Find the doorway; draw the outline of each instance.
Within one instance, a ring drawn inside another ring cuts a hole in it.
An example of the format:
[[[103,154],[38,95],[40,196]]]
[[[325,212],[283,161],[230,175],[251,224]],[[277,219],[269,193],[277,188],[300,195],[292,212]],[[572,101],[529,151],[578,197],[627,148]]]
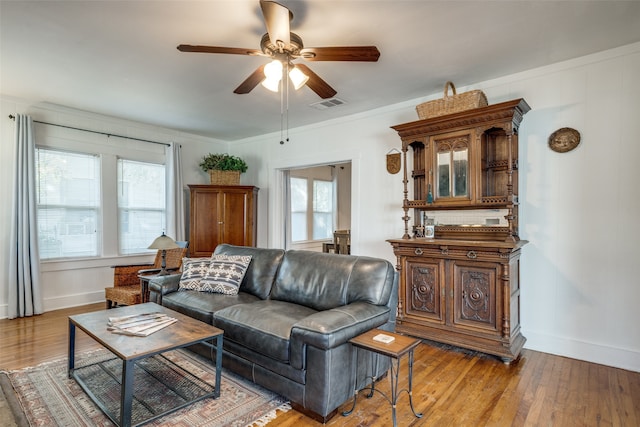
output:
[[[351,204],[352,166],[350,161],[334,163],[282,169],[283,181],[284,206],[282,210],[285,249],[301,249],[322,252],[323,243],[332,242],[334,229],[351,229]]]

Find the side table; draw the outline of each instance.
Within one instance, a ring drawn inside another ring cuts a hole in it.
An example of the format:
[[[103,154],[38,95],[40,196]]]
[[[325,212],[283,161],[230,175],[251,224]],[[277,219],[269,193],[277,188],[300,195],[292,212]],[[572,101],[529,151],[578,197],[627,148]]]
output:
[[[146,275],[140,274],[138,277],[140,281],[141,299],[141,303],[149,302],[149,284],[150,280],[161,276],[158,274],[150,274]]]
[[[366,398],[371,398],[376,391],[383,395],[392,406],[392,412],[393,426],[397,427],[396,414],[396,408],[397,400],[401,392],[406,391],[409,396],[410,407],[415,417],[420,418],[424,415],[416,412],[413,405],[412,395],[413,354],[415,348],[422,342],[418,339],[378,329],[373,329],[354,338],[349,341],[356,349],[353,353],[355,369],[354,374],[355,379],[354,384],[354,396],[353,405],[350,410],[343,412],[342,416],[349,416],[355,409],[358,391],[357,386],[357,348],[361,348],[371,352],[371,360],[370,364],[372,375],[366,378],[371,378],[371,384],[370,391]],[[390,377],[391,389],[391,397],[380,391],[375,388],[376,379],[374,375],[377,357],[381,355],[391,358],[391,373]],[[408,355],[408,389],[398,390],[399,381],[400,361],[401,357],[406,354]],[[373,339],[380,335],[393,338],[393,341],[386,343]]]

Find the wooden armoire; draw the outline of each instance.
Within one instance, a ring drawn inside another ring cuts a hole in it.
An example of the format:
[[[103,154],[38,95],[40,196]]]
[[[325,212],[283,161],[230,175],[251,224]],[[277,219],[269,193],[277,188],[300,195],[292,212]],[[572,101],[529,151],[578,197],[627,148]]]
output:
[[[189,251],[191,257],[207,257],[211,255],[218,244],[225,243],[242,246],[255,246],[257,229],[257,203],[258,187],[235,185],[228,186],[210,185],[189,185],[190,192]]]
[[[522,98],[498,104],[443,116],[393,126],[402,140],[404,196],[403,203],[405,232],[402,238],[388,240],[393,248],[400,277],[397,331],[422,338],[496,355],[507,363],[517,358],[525,342],[520,329],[520,250],[527,242],[518,237],[518,126],[530,108]],[[422,233],[425,213],[438,212],[454,217],[453,211],[488,210],[500,212],[504,219],[498,224],[435,224],[435,234]],[[411,155],[408,168],[407,155],[410,149]]]

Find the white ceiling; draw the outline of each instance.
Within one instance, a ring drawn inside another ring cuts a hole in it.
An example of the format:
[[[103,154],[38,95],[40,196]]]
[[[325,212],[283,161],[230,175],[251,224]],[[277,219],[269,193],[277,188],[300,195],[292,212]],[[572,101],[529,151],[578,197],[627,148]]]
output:
[[[259,86],[246,96],[233,94],[233,90],[267,58],[245,56],[178,52],[176,45],[183,43],[259,49],[260,37],[266,32],[258,0],[170,1],[0,1],[0,93],[36,102],[46,102],[230,141],[280,130],[280,96]],[[640,1],[507,1],[285,0],[280,2],[293,12],[292,31],[301,36],[306,47],[360,45],[376,45],[381,53],[378,63],[340,62],[306,62],[309,67],[335,88],[345,105],[320,111],[308,106],[322,99],[306,87],[289,95],[289,126],[293,128],[440,92],[446,79],[454,81],[459,87],[619,46],[640,41]]]

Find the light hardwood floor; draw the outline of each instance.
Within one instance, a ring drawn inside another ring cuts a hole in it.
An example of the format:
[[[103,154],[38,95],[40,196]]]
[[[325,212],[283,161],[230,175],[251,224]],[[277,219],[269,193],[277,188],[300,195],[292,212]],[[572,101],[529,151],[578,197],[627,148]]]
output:
[[[417,411],[425,413],[421,419],[417,419],[411,414],[407,392],[402,394],[397,405],[398,426],[630,426],[640,426],[640,373],[633,372],[529,350],[524,350],[520,358],[510,365],[506,365],[496,358],[474,352],[424,343],[415,350],[413,400]],[[104,309],[104,303],[69,309],[54,311],[30,318],[0,321],[0,369],[7,370],[16,369],[66,357],[67,347],[68,315]],[[347,417],[336,415],[326,426],[391,426],[391,406],[378,392],[369,400],[360,392],[355,412]],[[320,426],[317,422],[295,411],[281,413],[268,426]],[[89,337],[78,331],[78,351],[99,348]],[[405,357],[401,366],[400,388],[407,388]],[[378,382],[379,389],[389,394],[388,378]],[[341,406],[340,411],[348,410],[352,406],[350,401]]]

